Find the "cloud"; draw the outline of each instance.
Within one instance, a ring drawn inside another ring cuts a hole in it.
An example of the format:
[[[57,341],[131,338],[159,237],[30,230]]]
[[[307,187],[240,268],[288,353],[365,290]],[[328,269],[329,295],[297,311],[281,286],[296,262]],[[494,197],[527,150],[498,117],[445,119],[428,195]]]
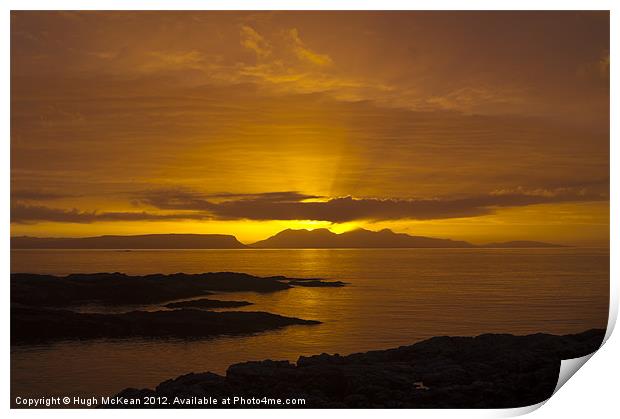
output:
[[[329,55],[319,53],[308,48],[300,37],[298,29],[294,28],[282,32],[279,39],[276,37],[277,48],[251,26],[243,25],[240,30],[240,44],[245,48],[255,53],[258,58],[265,58],[271,56],[273,51],[279,60],[283,59],[283,55],[287,50],[291,51],[298,59],[305,63],[309,63],[318,66],[326,66],[332,64],[333,61]]]
[[[155,214],[144,212],[110,212],[82,211],[75,209],[60,209],[43,206],[16,204],[11,206],[11,222],[18,224],[28,224],[42,222],[78,223],[85,224],[105,221],[109,222],[120,221],[160,221],[167,220],[206,219],[210,217],[206,214],[185,213],[183,214]]]
[[[429,97],[425,102],[432,108],[436,107],[442,109],[468,112],[484,110],[491,113],[493,108],[500,106],[505,110],[510,106],[523,104],[526,100],[523,94],[519,89],[507,87],[499,88],[494,88],[480,85],[478,86],[472,86],[462,87],[442,95],[434,96]]]
[[[74,197],[75,195],[71,194],[54,192],[43,190],[37,190],[22,189],[18,190],[11,190],[11,199],[15,201],[38,201],[53,200]]]
[[[609,79],[610,71],[610,55],[608,50],[601,58],[598,62],[598,65],[599,73],[603,79]]]
[[[250,50],[254,52],[259,58],[263,58],[271,54],[271,46],[268,41],[266,41],[264,37],[259,34],[256,30],[249,26],[243,25],[240,31],[240,41],[241,45]]]
[[[582,63],[577,70],[577,75],[583,78],[588,78],[596,80],[601,80],[608,84],[610,76],[610,55],[609,50],[605,50],[596,61],[590,61],[586,63]]]
[[[192,210],[204,211],[219,219],[282,220],[317,220],[338,223],[360,220],[381,221],[385,220],[412,219],[422,220],[473,217],[489,214],[501,207],[516,207],[549,203],[595,201],[608,199],[603,195],[565,188],[556,190],[539,190],[531,192],[519,191],[497,191],[490,194],[459,198],[415,199],[392,199],[341,197],[329,198],[302,194],[294,191],[244,195],[240,194],[218,195],[217,201],[211,197],[185,191],[152,191],[140,198],[139,202],[161,209]]]
[[[276,93],[285,88],[292,92],[306,91],[313,85],[318,92],[327,90],[319,83],[309,83],[318,76],[332,84],[350,82],[330,89],[337,99],[355,98],[380,102],[384,106],[397,106],[409,109],[446,108],[478,113],[504,114],[510,112],[554,116],[569,114],[570,119],[601,115],[601,108],[584,105],[583,99],[588,98],[608,108],[609,92],[589,77],[574,78],[576,70],[607,78],[609,73],[609,12],[504,13],[410,12],[393,13],[275,12],[249,12],[135,13],[128,11],[96,12],[17,12],[11,14],[12,47],[11,56],[15,74],[22,76],[61,75],[71,77],[91,75],[96,78],[109,75],[132,80],[145,74],[166,74],[181,84],[230,83],[251,81],[268,89],[277,77],[252,79],[245,74],[254,63],[248,51],[283,75],[298,74],[302,87],[291,81],[276,84]]]
[[[295,27],[288,32],[290,38],[293,42],[293,50],[298,58],[319,66],[326,66],[332,64],[332,60],[329,55],[325,54],[321,54],[311,50],[305,46],[299,35],[298,31]]]
[[[300,203],[307,200],[321,198],[320,196],[304,194],[295,191],[273,192],[250,194],[235,194],[231,193],[209,194],[203,194],[196,192],[183,189],[161,189],[147,192],[134,200],[134,204],[139,205],[146,205],[161,209],[217,211],[218,206],[233,202],[240,203],[247,203],[251,205],[263,203],[281,203],[283,204]]]
[[[187,69],[202,70],[207,67],[207,56],[203,53],[197,50],[179,51],[167,50],[169,51],[151,51],[147,52],[143,63],[137,67],[146,72]]]

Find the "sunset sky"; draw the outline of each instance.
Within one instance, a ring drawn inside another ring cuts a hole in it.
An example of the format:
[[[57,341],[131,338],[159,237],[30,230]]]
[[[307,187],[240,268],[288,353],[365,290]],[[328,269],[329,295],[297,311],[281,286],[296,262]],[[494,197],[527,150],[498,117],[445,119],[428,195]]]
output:
[[[257,241],[286,228],[329,228],[336,233],[360,227],[471,241],[538,240],[577,245],[607,245],[609,238],[609,14],[605,12],[13,12],[11,16],[11,117],[12,235],[51,236],[163,233],[231,233],[244,242]]]

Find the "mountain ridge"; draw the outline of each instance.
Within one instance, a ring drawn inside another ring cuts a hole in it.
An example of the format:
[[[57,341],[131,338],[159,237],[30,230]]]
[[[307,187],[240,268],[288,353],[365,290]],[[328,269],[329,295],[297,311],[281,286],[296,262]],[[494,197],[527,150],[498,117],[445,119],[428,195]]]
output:
[[[445,247],[456,248],[475,247],[466,241],[457,241],[449,239],[442,239],[419,236],[413,236],[403,233],[395,233],[388,229],[377,231],[366,230],[361,228],[338,234],[334,233],[326,228],[311,230],[300,230],[286,229],[269,238],[250,244],[251,247],[260,248],[392,248],[415,247]]]
[[[286,229],[266,239],[250,244],[251,248],[520,248],[535,247],[540,248],[565,247],[560,245],[535,241],[517,241],[497,242],[486,244],[476,245],[466,241],[419,236],[415,236],[404,233],[396,233],[387,228],[377,231],[368,230],[361,228],[338,234],[325,228],[312,230],[304,230]]]

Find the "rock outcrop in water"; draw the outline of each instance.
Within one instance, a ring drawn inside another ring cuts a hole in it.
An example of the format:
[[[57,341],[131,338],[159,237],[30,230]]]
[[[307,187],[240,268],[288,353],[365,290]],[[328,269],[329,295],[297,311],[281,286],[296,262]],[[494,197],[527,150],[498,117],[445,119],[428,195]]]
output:
[[[248,334],[270,330],[292,325],[310,325],[321,324],[317,321],[286,317],[265,312],[213,312],[202,310],[189,309],[149,312],[139,311],[117,314],[79,313],[63,310],[11,307],[11,344],[35,343],[62,340],[76,340],[102,338],[201,338],[225,334],[229,335]]]
[[[306,404],[298,407],[315,408],[502,408],[529,406],[542,401],[551,396],[557,382],[561,359],[580,357],[595,351],[602,342],[605,330],[591,330],[580,334],[561,336],[542,334],[523,336],[488,334],[475,337],[436,337],[409,346],[344,356],[323,354],[310,357],[300,357],[296,365],[286,361],[247,362],[230,366],[225,376],[209,373],[192,373],[161,383],[153,390],[127,389],[118,394],[123,397],[165,396],[170,403],[176,398],[209,397],[221,399],[226,397],[263,398],[305,398]],[[184,407],[170,404],[168,407]],[[220,405],[204,407],[227,407]]]
[[[217,273],[129,276],[119,273],[77,274],[60,277],[49,275],[11,274],[11,343],[24,344],[45,341],[104,338],[133,338],[138,337],[161,338],[169,337],[184,338],[200,338],[226,334],[227,335],[254,333],[292,325],[313,325],[321,322],[288,317],[264,312],[210,312],[205,310],[217,308],[231,308],[251,305],[246,301],[222,301],[203,298],[183,301],[169,301],[206,296],[216,292],[250,291],[257,292],[274,292],[301,286],[341,287],[345,284],[339,281],[326,281],[312,278],[304,279],[279,276],[271,277],[258,277],[242,273],[221,272]],[[66,309],[87,304],[112,306],[166,303],[163,307],[183,310],[135,311],[123,313],[80,313]]]
[[[273,292],[288,289],[294,286],[315,286],[338,287],[345,285],[339,281],[325,281],[318,279],[307,280],[280,276],[270,277],[259,277],[242,273],[226,272],[191,274],[179,273],[167,275],[159,274],[132,276],[120,273],[73,274],[61,277],[50,275],[26,274],[11,274],[11,303],[39,307],[66,307],[90,303],[107,305],[152,304],[181,299],[208,295],[213,292],[234,291]]]

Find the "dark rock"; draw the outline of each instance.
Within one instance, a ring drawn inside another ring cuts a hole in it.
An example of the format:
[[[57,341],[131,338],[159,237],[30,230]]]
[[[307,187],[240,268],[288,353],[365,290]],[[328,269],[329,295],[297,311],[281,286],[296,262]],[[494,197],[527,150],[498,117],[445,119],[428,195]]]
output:
[[[288,282],[295,281],[300,286],[302,279],[281,277],[258,277],[242,273],[228,272],[192,274],[177,273],[168,275],[158,274],[139,276],[132,276],[120,273],[73,274],[62,277],[50,275],[26,274],[11,274],[11,303],[39,307],[63,307],[91,303],[110,305],[143,304],[159,303],[178,299],[209,295],[213,291],[238,291],[273,292],[292,288]],[[341,286],[337,285],[320,284],[321,280],[313,279],[314,286]]]
[[[560,336],[541,334],[522,336],[488,334],[475,337],[436,337],[409,346],[344,356],[323,354],[309,357],[300,357],[296,365],[286,361],[247,362],[230,366],[225,377],[214,374],[191,374],[164,382],[157,387],[153,394],[169,396],[184,395],[228,397],[240,396],[244,397],[305,398],[307,403],[298,407],[317,408],[504,408],[528,406],[550,398],[557,382],[561,359],[580,357],[597,350],[602,342],[605,330],[591,330],[580,334]],[[121,394],[141,394],[144,390],[128,390]]]
[[[282,316],[265,312],[215,312],[189,309],[151,312],[137,311],[119,314],[79,313],[63,310],[11,307],[11,343],[16,344],[74,339],[115,338],[131,338],[135,337],[158,338],[200,338],[226,334],[249,334],[279,328],[290,325],[313,325],[321,322]]]

